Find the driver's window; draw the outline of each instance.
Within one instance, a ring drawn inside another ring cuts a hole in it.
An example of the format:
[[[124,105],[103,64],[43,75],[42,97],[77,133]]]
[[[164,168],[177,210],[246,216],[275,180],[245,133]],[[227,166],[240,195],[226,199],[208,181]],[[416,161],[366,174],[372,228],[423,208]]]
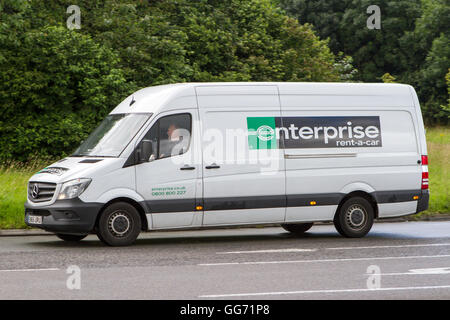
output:
[[[179,155],[187,152],[190,143],[191,129],[191,115],[187,113],[171,115],[160,118],[151,128],[145,136],[144,139],[152,142],[153,152],[149,159],[151,161],[158,159]]]

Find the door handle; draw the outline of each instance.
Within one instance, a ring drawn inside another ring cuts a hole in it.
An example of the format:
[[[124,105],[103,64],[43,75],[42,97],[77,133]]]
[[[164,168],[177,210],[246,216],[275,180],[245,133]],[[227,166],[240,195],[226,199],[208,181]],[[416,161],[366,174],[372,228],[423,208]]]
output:
[[[216,169],[220,168],[220,166],[214,163],[210,165],[205,167],[207,169]]]
[[[187,165],[186,165],[182,167],[181,166],[180,170],[195,170],[195,167]]]

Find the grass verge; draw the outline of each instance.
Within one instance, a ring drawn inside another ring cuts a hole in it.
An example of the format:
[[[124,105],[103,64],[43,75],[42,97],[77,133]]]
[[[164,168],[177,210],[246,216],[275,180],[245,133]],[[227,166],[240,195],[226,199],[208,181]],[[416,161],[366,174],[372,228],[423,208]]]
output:
[[[418,216],[439,214],[442,213],[450,213],[450,177],[449,173],[450,161],[450,127],[435,127],[426,130],[427,143],[429,166],[430,195],[430,202],[428,210],[419,214]]]

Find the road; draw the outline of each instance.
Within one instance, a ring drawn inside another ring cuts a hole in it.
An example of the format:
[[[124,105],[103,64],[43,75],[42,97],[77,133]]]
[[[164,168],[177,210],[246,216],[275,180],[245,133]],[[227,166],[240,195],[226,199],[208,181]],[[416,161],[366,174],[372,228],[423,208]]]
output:
[[[332,225],[315,225],[304,237],[296,237],[277,227],[142,233],[134,246],[123,248],[106,247],[93,235],[78,243],[66,243],[53,236],[17,236],[0,238],[0,299],[256,299],[450,299],[450,221],[422,222],[376,223],[367,237],[360,239],[346,239],[338,235]],[[78,273],[67,273],[67,268],[73,265],[79,267],[79,282],[70,280],[68,286],[76,289],[68,289],[67,284],[69,278],[73,280]]]

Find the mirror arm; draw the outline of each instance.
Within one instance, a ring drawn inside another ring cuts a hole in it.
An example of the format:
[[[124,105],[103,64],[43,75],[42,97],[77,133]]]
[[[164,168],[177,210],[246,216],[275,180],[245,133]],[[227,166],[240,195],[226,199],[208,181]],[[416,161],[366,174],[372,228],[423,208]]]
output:
[[[142,163],[143,162],[141,158],[141,147],[140,145],[136,148],[135,153],[135,163],[138,164]]]

